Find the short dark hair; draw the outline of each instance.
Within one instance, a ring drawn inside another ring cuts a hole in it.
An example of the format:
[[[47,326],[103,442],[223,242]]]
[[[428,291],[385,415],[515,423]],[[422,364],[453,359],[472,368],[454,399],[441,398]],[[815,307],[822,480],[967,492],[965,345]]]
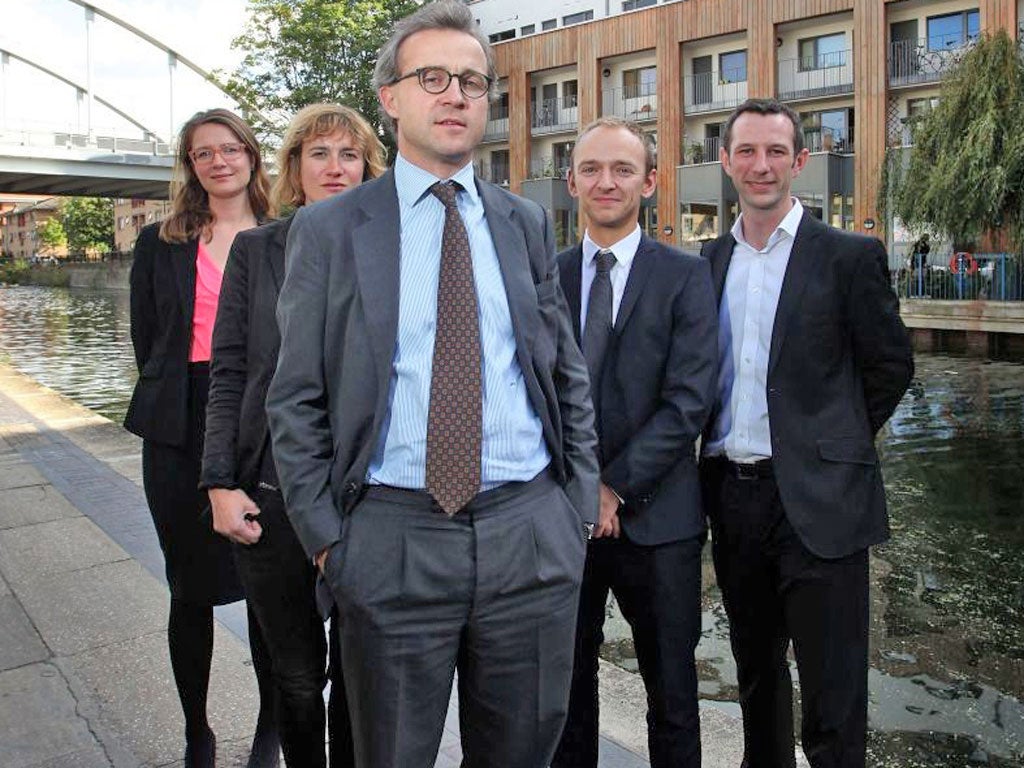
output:
[[[793,125],[793,143],[794,155],[798,154],[804,149],[804,141],[801,118],[791,107],[774,99],[748,99],[736,108],[726,121],[723,138],[723,146],[727,154],[730,149],[732,129],[736,120],[744,113],[752,113],[762,115],[785,115]]]

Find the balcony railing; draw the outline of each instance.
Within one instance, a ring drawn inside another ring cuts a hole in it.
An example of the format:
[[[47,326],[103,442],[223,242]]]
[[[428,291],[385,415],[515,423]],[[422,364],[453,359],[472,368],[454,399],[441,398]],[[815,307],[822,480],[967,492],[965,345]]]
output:
[[[475,174],[480,179],[501,185],[507,185],[510,177],[510,169],[508,165],[490,163],[486,161],[479,161],[475,163]]]
[[[725,72],[720,75],[714,72],[685,76],[684,81],[684,98],[685,112],[689,114],[730,110],[746,100],[748,92],[746,76],[746,72]]]
[[[787,59],[778,61],[778,91],[780,100],[787,100],[836,95],[852,94],[854,77],[852,50],[844,50],[808,58]]]
[[[534,104],[531,117],[532,135],[571,131],[576,132],[578,125],[578,103],[576,98],[563,99],[557,98],[540,100]]]
[[[488,120],[486,124],[483,140],[485,142],[507,141],[509,137],[509,116],[507,107],[492,107],[489,111]]]
[[[684,165],[695,165],[719,161],[719,149],[722,143],[719,137],[693,140],[684,137],[682,156]]]
[[[854,154],[854,146],[852,137],[837,133],[828,128],[819,129],[804,129],[804,141],[805,145],[811,153]]]
[[[657,119],[657,89],[654,83],[621,88],[603,89],[602,116],[616,116],[624,119],[638,122],[651,121]]]
[[[936,82],[957,65],[964,55],[973,45],[976,38],[964,38],[960,36],[951,36],[947,38],[937,38],[894,41],[890,43],[888,64],[890,86],[897,86]]]
[[[568,158],[553,158],[551,155],[538,158],[532,158],[530,164],[529,179],[567,179],[570,165]]]

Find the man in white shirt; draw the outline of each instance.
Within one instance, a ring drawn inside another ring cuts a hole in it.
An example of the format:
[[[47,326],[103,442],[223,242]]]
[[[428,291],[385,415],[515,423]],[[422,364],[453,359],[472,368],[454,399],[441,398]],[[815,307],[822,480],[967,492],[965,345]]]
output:
[[[729,234],[705,245],[719,301],[719,373],[715,408],[703,441],[701,469],[704,502],[711,524],[716,573],[729,619],[744,719],[745,768],[789,768],[795,765],[791,682],[786,653],[792,639],[800,679],[803,748],[813,768],[863,768],[865,761],[868,622],[868,547],[885,540],[889,533],[882,478],[873,440],[905,392],[913,372],[912,350],[888,281],[886,252],[878,240],[828,227],[805,211],[789,190],[807,161],[798,114],[776,101],[749,100],[728,119],[720,159],[738,192],[742,212]]]

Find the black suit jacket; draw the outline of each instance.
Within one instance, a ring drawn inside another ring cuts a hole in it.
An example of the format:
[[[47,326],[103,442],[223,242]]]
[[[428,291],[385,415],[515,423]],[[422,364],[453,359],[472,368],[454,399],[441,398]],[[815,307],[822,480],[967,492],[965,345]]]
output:
[[[783,282],[773,328],[767,375],[767,396],[774,472],[786,516],[806,548],[823,558],[840,558],[887,539],[889,532],[882,475],[873,439],[899,402],[913,375],[913,359],[908,335],[899,315],[898,302],[889,284],[886,251],[877,239],[834,229],[805,212],[798,229]],[[710,260],[717,295],[720,302],[735,241],[728,234],[706,244],[702,252]]]
[[[712,406],[717,365],[717,317],[709,267],[703,259],[659,243],[644,235],[636,252],[620,304],[599,382],[601,407],[598,433],[603,461],[601,479],[625,500],[619,521],[629,540],[641,545],[655,545],[697,536],[705,529],[694,446]],[[559,254],[559,272],[577,340],[580,336],[582,246],[577,246]]]
[[[259,482],[261,458],[270,440],[264,403],[276,366],[281,341],[276,318],[277,300],[284,277],[284,254],[287,235],[293,220],[289,217],[238,234],[233,242],[223,278],[212,345],[211,374],[201,484],[205,488],[242,488],[249,491]]]
[[[151,224],[141,231],[135,245],[130,276],[130,310],[131,336],[139,375],[124,422],[126,429],[147,440],[173,446],[184,446],[187,437],[188,367],[195,296],[197,239],[176,245],[159,240],[159,224]]]
[[[338,196],[301,208],[294,217],[286,248],[286,275],[277,309],[282,341],[278,365],[268,393],[267,406],[275,459],[289,515],[306,552],[315,554],[341,539],[342,514],[356,504],[384,428],[398,327],[400,216],[393,170]],[[586,367],[571,330],[554,260],[552,228],[542,208],[479,179],[477,184],[499,262],[512,321],[518,359],[530,400],[540,420],[554,472],[583,521],[596,521],[598,494],[593,418]]]

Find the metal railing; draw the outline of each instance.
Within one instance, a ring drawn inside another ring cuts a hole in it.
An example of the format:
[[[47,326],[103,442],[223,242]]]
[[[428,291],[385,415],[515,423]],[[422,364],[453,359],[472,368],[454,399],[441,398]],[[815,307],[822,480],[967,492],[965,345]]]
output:
[[[685,111],[690,114],[729,110],[746,100],[748,93],[745,69],[734,72],[725,71],[719,74],[714,72],[684,76],[684,103]]]
[[[489,111],[488,120],[486,124],[483,140],[485,142],[503,141],[508,140],[510,132],[509,125],[509,115],[507,107],[492,107]]]
[[[721,145],[721,139],[717,137],[700,140],[684,137],[681,156],[685,165],[695,165],[719,161],[719,149]]]
[[[952,257],[949,264],[941,265],[928,264],[921,268],[911,256],[911,266],[890,272],[892,287],[900,298],[936,300],[965,300],[1024,301],[1024,272],[1020,258],[1007,253],[976,253],[968,256]]]
[[[819,129],[804,129],[804,139],[805,145],[811,153],[817,153],[828,152],[838,154],[854,154],[854,143],[852,137],[838,134],[828,128]]]
[[[973,37],[965,39],[960,36],[951,36],[947,38],[936,38],[892,41],[889,46],[888,68],[890,85],[895,86],[937,82],[960,62],[965,53],[971,49],[976,41]]]
[[[173,150],[167,143],[154,139],[145,139],[122,137],[115,135],[90,135],[68,131],[59,131],[30,128],[0,130],[0,145],[11,145],[45,147],[60,147],[72,150],[98,150],[114,154],[140,154],[158,156],[173,156]]]
[[[486,181],[501,185],[508,185],[510,177],[510,167],[507,165],[497,165],[484,161],[478,161],[475,165],[475,172],[477,177]]]
[[[780,100],[787,100],[853,93],[854,71],[852,50],[842,50],[809,58],[784,59],[778,61],[778,91]]]
[[[541,100],[533,104],[531,119],[532,134],[539,134],[569,131],[576,131],[578,124],[578,99],[574,97],[568,99],[554,98]]]
[[[555,179],[567,179],[569,168],[568,160],[563,164],[557,164],[552,156],[543,156],[545,157],[531,159],[530,167],[528,179],[542,179],[546,178]]]
[[[657,119],[657,111],[658,101],[656,84],[650,84],[620,88],[604,89],[602,93],[602,116],[615,116],[628,120],[639,122],[649,121]]]

